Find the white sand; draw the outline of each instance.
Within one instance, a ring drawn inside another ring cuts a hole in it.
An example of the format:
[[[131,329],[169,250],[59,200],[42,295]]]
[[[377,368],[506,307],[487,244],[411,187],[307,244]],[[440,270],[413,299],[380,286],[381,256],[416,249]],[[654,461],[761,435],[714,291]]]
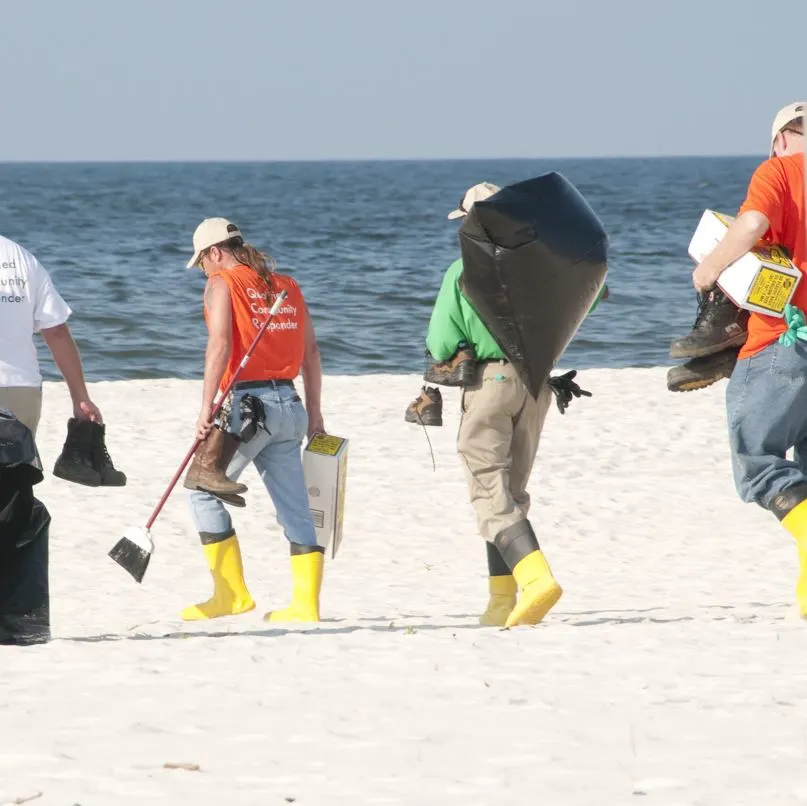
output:
[[[747,804],[774,806],[807,802],[804,734],[807,626],[793,615],[796,548],[771,516],[735,498],[728,457],[723,406],[725,382],[703,392],[674,395],[665,390],[665,370],[583,371],[579,380],[596,396],[575,403],[563,418],[552,408],[532,483],[533,523],[566,594],[542,626],[507,631],[476,626],[486,599],[485,561],[455,450],[459,395],[446,391],[445,426],[430,430],[438,465],[433,473],[423,430],[403,422],[403,410],[419,388],[418,377],[325,378],[325,416],[329,431],[351,438],[345,542],[338,558],[327,566],[320,625],[276,628],[262,622],[263,611],[286,603],[290,588],[287,549],[269,501],[250,469],[248,509],[233,510],[257,611],[239,617],[188,626],[178,619],[180,607],[208,596],[210,581],[180,486],[153,528],[157,550],[141,587],[106,556],[127,525],[143,525],[190,443],[201,387],[195,382],[165,381],[94,384],[91,393],[106,415],[111,456],[130,478],[125,489],[92,490],[49,478],[36,489],[52,514],[51,546],[52,644],[29,648],[0,648],[0,804],[41,794],[36,806],[144,804],[496,804]],[[39,445],[48,471],[59,454],[69,411],[63,386],[49,383]],[[200,771],[165,769],[166,761],[196,764]]]

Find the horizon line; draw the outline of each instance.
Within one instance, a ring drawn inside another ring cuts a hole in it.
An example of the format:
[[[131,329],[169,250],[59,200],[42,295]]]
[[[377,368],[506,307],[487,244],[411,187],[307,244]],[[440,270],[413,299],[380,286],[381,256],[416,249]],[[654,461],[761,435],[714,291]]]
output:
[[[410,162],[519,162],[635,160],[672,159],[713,159],[766,158],[761,151],[760,154],[744,153],[718,154],[675,154],[641,155],[620,154],[596,156],[551,156],[441,157],[332,157],[310,158],[204,158],[188,159],[167,158],[100,159],[10,159],[0,160],[0,165],[37,165],[170,164],[310,164],[337,163],[387,163]]]

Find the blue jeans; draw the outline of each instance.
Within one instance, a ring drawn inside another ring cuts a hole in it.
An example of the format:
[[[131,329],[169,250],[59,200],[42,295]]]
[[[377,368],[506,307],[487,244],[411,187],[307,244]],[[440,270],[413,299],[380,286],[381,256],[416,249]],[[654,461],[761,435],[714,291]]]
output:
[[[749,358],[738,361],[730,379],[726,394],[727,413],[734,478],[738,493],[744,502],[753,502],[769,510],[773,499],[793,486],[807,483],[807,344],[799,340],[794,347],[788,347],[776,342]],[[785,458],[789,448],[794,448],[794,461]]]
[[[290,542],[305,545],[316,545],[316,534],[310,512],[301,454],[302,441],[308,430],[308,416],[299,396],[292,386],[267,386],[234,392],[229,430],[237,433],[240,423],[239,402],[246,393],[260,398],[264,406],[266,431],[260,429],[252,440],[242,444],[227,469],[227,476],[233,480],[237,479],[249,463],[253,463],[273,502],[279,523]],[[232,522],[228,511],[222,502],[207,492],[195,490],[190,493],[192,515],[199,532],[220,536],[232,531]]]

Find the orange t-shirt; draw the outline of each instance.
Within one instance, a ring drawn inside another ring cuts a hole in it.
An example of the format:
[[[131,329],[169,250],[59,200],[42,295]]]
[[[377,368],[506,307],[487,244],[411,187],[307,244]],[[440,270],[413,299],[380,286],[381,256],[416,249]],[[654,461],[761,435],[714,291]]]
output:
[[[230,358],[220,386],[222,390],[227,386],[267,316],[274,301],[283,289],[289,294],[262,336],[246,365],[239,374],[238,381],[294,379],[300,372],[305,346],[305,305],[303,295],[296,281],[290,277],[279,273],[271,273],[271,288],[266,283],[257,272],[244,264],[233,268],[210,273],[210,277],[221,277],[228,285],[231,297],[232,339]],[[207,323],[208,314],[205,306],[205,319]]]
[[[791,302],[807,314],[807,281],[803,278],[807,271],[807,217],[805,213],[805,170],[803,153],[782,157],[774,157],[761,164],[752,176],[746,198],[740,209],[739,214],[752,210],[762,213],[770,221],[770,227],[763,240],[780,245],[788,251],[795,266],[801,270],[803,277]],[[749,319],[747,339],[740,351],[739,358],[746,358],[759,352],[777,339],[788,328],[783,319],[752,312]]]

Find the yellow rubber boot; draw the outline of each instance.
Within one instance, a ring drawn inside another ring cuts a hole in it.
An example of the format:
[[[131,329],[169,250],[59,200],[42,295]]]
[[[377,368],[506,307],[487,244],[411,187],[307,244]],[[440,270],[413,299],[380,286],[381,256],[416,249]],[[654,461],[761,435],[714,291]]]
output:
[[[560,598],[562,594],[562,589],[553,576],[543,553],[538,549],[524,556],[514,567],[513,574],[520,590],[520,595],[515,607],[505,621],[505,627],[532,625],[539,623]]]
[[[794,537],[797,546],[799,563],[799,574],[796,589],[796,598],[800,614],[803,618],[807,618],[807,501],[802,501],[787,513],[781,522],[783,527]]]
[[[214,580],[214,590],[212,598],[205,602],[185,608],[181,614],[182,619],[188,621],[206,620],[219,617],[239,614],[250,611],[255,608],[255,603],[249,593],[244,582],[242,560],[239,543],[236,536],[232,535],[224,540],[209,544],[203,544],[202,548],[209,565]]]
[[[486,626],[504,626],[508,617],[516,605],[517,584],[515,579],[512,575],[488,576],[489,598],[487,608],[479,620],[480,624]]]
[[[319,600],[322,583],[324,566],[324,554],[320,549],[303,553],[293,553],[291,557],[291,566],[293,585],[292,603],[286,609],[265,613],[264,621],[275,622],[316,622],[320,621],[319,606]]]

